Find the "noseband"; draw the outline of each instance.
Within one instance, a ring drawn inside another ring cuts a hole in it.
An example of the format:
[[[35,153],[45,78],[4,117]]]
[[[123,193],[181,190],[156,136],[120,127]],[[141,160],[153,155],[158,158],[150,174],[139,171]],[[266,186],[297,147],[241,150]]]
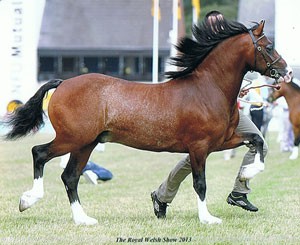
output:
[[[270,70],[270,77],[271,77],[277,80],[281,76],[277,69],[273,67],[275,63],[276,63],[283,57],[279,56],[277,59],[273,60],[272,59],[268,53],[263,49],[262,48],[258,43],[265,35],[264,32],[257,40],[255,37],[251,29],[250,28],[249,33],[250,35],[255,48],[254,68],[255,70],[256,68],[256,52],[257,50],[261,54],[263,58],[266,63],[266,70],[262,73],[265,74],[266,74],[267,71]],[[266,57],[268,56],[270,60],[271,58],[272,63],[269,62]]]

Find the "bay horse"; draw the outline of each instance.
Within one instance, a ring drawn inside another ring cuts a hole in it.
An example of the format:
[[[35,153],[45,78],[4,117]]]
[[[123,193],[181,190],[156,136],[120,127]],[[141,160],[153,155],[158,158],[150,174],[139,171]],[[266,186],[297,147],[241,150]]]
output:
[[[262,150],[262,141],[250,134],[238,135],[234,132],[238,122],[237,98],[243,77],[247,71],[253,70],[282,81],[289,82],[293,72],[277,52],[268,38],[263,34],[264,20],[249,28],[237,22],[224,19],[217,20],[218,32],[204,22],[192,28],[195,40],[185,37],[177,45],[179,53],[173,60],[174,64],[181,68],[177,71],[167,73],[169,80],[158,84],[136,83],[100,74],[87,74],[64,80],[54,79],[43,85],[27,103],[16,111],[8,122],[12,129],[6,135],[6,139],[16,139],[26,135],[43,125],[42,99],[49,90],[56,88],[49,103],[48,114],[56,134],[55,138],[48,143],[32,147],[34,177],[32,189],[23,193],[20,199],[19,210],[23,211],[29,208],[44,196],[43,172],[46,161],[70,152],[70,159],[61,176],[70,202],[73,219],[76,224],[94,225],[98,221],[87,215],[81,206],[77,190],[80,174],[97,143],[113,142],[144,150],[159,152],[165,151],[190,154],[193,179],[193,186],[197,194],[200,223],[221,223],[221,219],[209,214],[206,203],[206,182],[205,171],[206,159],[210,153],[250,143],[256,146],[257,156],[255,161],[264,162]]]
[[[269,96],[268,101],[272,102],[281,97],[282,96],[285,98],[288,105],[289,111],[289,118],[291,122],[293,128],[294,138],[294,146],[292,152],[292,153],[289,158],[289,159],[293,160],[297,159],[299,154],[300,134],[300,87],[292,81],[293,82],[287,83],[280,83],[280,89],[276,90],[273,91]]]

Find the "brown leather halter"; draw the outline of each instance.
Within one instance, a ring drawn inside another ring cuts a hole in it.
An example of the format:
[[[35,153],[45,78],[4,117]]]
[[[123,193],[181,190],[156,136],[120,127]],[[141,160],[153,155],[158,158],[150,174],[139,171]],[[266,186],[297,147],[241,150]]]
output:
[[[283,58],[280,55],[277,59],[273,60],[272,61],[272,57],[266,52],[266,50],[261,47],[258,43],[261,39],[265,37],[265,36],[264,32],[257,40],[255,37],[251,29],[250,28],[249,33],[250,35],[255,48],[255,52],[254,67],[255,70],[256,66],[256,61],[257,51],[261,54],[263,58],[266,63],[266,70],[262,73],[265,74],[266,74],[267,71],[270,70],[270,77],[275,78],[273,79],[278,80],[280,76],[280,74],[276,68],[274,68],[274,64],[278,62],[278,61]],[[271,63],[267,60],[267,56],[272,62]]]

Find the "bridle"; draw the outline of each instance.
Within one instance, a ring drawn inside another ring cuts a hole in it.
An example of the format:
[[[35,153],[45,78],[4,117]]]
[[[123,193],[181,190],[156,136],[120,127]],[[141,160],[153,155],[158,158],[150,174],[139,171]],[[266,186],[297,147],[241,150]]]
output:
[[[253,82],[250,80],[244,79],[249,83],[243,87],[242,87],[241,91],[248,91],[251,89],[259,88],[264,87],[271,87],[275,89],[280,89],[280,85],[277,82],[281,75],[280,74],[277,70],[277,69],[273,67],[275,63],[276,63],[283,58],[280,55],[277,59],[273,60],[271,56],[263,49],[262,48],[258,43],[261,39],[265,37],[265,36],[264,32],[257,40],[255,37],[251,29],[248,30],[248,31],[251,37],[253,44],[255,48],[254,65],[254,70],[256,70],[256,65],[257,51],[261,54],[266,64],[266,68],[264,72],[261,74],[266,74],[267,71],[270,70],[270,77],[274,78],[277,84],[273,85],[266,84],[258,86],[254,86],[247,88],[246,87],[250,85]],[[269,62],[266,57],[270,57],[268,58],[273,62],[271,63]]]
[[[255,70],[256,68],[256,61],[257,51],[261,54],[263,58],[266,63],[266,68],[264,72],[261,74],[267,74],[265,73],[269,70],[270,77],[274,78],[276,81],[281,76],[277,69],[275,67],[274,69],[274,64],[278,62],[278,61],[282,59],[282,58],[280,55],[277,59],[273,60],[272,59],[272,58],[258,43],[261,39],[265,37],[265,36],[264,32],[257,40],[255,37],[251,29],[248,30],[250,31],[248,31],[250,35],[255,48],[254,67]],[[271,63],[267,60],[267,56],[272,62]]]

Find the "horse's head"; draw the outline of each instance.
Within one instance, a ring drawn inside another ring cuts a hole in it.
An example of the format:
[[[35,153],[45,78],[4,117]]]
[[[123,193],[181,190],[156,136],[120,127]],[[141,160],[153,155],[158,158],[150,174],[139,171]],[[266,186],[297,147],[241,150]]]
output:
[[[265,35],[263,31],[265,22],[263,19],[259,24],[251,29],[249,29],[249,33],[252,40],[254,53],[254,59],[252,69],[259,72],[263,75],[265,75],[275,79],[280,82],[284,81],[286,82],[290,82],[292,78],[292,69],[288,66],[286,62],[278,53],[275,49],[273,44]]]

